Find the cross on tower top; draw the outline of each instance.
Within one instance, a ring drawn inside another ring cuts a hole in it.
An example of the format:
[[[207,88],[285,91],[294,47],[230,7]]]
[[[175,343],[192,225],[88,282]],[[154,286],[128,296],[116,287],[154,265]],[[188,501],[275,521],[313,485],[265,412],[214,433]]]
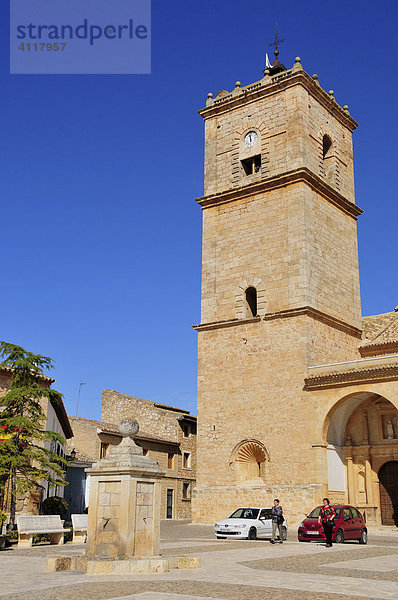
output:
[[[271,47],[275,47],[274,53],[276,57],[279,53],[278,47],[279,49],[279,45],[285,41],[285,39],[278,36],[277,25],[276,23],[276,27],[275,40],[268,45]]]

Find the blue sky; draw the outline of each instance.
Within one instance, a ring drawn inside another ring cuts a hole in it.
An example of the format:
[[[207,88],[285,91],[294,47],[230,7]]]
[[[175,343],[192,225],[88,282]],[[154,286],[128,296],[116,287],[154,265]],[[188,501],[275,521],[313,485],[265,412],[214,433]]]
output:
[[[102,388],[109,388],[196,411],[196,334],[189,325],[200,322],[201,211],[193,199],[203,194],[203,123],[196,111],[204,105],[207,93],[232,88],[237,79],[244,85],[260,78],[268,45],[273,40],[276,20],[285,43],[281,47],[280,60],[290,67],[298,54],[306,71],[317,74],[324,89],[334,89],[337,102],[347,105],[360,126],[354,135],[356,200],[365,211],[358,223],[363,314],[391,311],[398,303],[396,222],[398,215],[395,178],[397,169],[397,53],[396,32],[398,4],[390,1],[306,2],[223,1],[152,1],[152,75],[9,75],[8,18],[7,2],[0,3],[0,75],[0,176],[2,191],[1,338],[54,358],[56,386],[65,396],[66,409],[74,415],[79,384],[84,381],[78,415],[99,419]]]

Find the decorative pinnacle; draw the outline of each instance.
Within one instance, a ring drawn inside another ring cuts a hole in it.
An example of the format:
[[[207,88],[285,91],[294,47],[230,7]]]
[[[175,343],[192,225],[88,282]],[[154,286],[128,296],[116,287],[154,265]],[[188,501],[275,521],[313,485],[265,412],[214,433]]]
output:
[[[269,47],[275,47],[274,53],[276,57],[279,55],[279,45],[285,41],[285,39],[283,38],[279,38],[277,28],[277,22],[276,24],[276,29],[275,40],[269,44]]]
[[[133,438],[138,433],[139,429],[139,422],[134,419],[126,419],[122,420],[118,427],[118,430],[120,434],[124,437],[128,437]]]
[[[238,89],[239,88],[241,87],[241,82],[240,81],[236,81],[235,85]]]
[[[213,98],[213,93],[209,92],[211,93],[208,93],[208,97],[209,99]]]

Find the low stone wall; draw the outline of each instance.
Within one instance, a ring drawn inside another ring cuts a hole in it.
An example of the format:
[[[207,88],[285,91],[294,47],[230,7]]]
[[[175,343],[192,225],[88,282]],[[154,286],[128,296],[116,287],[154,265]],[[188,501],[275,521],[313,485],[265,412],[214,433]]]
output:
[[[254,486],[218,486],[202,488],[196,487],[193,492],[193,523],[214,523],[218,520],[226,518],[237,508],[245,506],[271,507],[275,498],[279,499],[289,526],[295,528],[307,514],[320,502],[322,494],[322,485],[290,485],[268,486],[264,485]]]

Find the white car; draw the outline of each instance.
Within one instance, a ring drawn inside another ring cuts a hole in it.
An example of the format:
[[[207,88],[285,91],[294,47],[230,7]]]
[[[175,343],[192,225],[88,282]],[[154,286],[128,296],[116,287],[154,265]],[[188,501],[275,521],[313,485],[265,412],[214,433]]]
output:
[[[251,507],[249,508],[239,508],[227,519],[215,523],[214,528],[215,535],[219,539],[224,539],[229,538],[254,540],[258,538],[272,538],[272,519],[271,508]],[[287,537],[287,523],[285,519],[282,526],[283,536],[284,541]]]

